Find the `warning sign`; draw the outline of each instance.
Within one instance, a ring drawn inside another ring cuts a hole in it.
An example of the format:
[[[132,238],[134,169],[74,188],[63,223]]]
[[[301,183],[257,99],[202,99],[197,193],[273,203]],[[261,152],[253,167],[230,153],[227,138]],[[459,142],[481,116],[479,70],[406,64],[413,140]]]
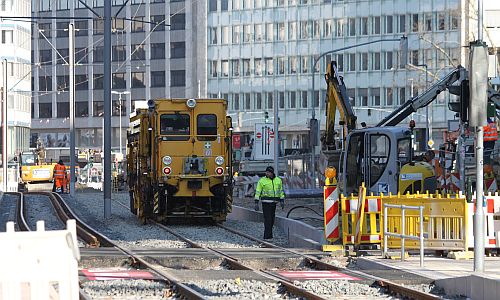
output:
[[[256,138],[260,140],[262,137],[262,136],[261,132],[257,132],[256,134]]]
[[[255,126],[254,137],[255,135],[254,146],[254,151],[255,155],[254,160],[274,160],[274,141],[275,141],[273,128],[273,124],[267,123],[256,123]]]

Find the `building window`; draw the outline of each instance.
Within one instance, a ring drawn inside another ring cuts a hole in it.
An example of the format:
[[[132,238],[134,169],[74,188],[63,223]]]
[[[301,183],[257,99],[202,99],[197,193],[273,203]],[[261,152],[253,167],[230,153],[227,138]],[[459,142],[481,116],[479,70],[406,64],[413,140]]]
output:
[[[104,33],[104,23],[103,19],[94,19],[93,22],[93,34],[95,35],[99,35]]]
[[[238,111],[240,106],[239,103],[239,94],[233,94],[232,101],[233,99],[233,110],[234,110]]]
[[[103,89],[104,81],[103,83],[104,75],[102,74],[94,74],[93,77],[93,89]]]
[[[123,45],[119,45],[117,46],[113,46],[112,49],[112,61],[125,61],[126,57],[126,53],[125,46]]]
[[[266,69],[266,73],[269,77],[270,76],[274,75],[274,65],[273,58],[265,58]]]
[[[312,20],[312,32],[313,38],[317,39],[320,38],[320,30],[321,32],[320,22],[318,20],[314,20],[313,22]]]
[[[165,77],[165,72],[163,71],[151,71],[151,87],[163,87],[167,84],[164,83],[166,82]]]
[[[104,47],[102,46],[97,46],[94,48],[93,55],[93,61],[96,62],[103,62],[104,60]]]
[[[378,17],[374,17],[372,20],[373,24],[372,22],[373,29],[372,33],[377,35],[381,33],[381,17],[377,16]]]
[[[69,116],[69,102],[57,102],[57,118],[68,118]]]
[[[363,35],[368,35],[368,18],[366,17],[362,17],[360,21],[361,21],[361,27],[360,34]]]
[[[368,69],[368,53],[361,53],[360,58],[360,70],[363,71],[367,71]]]
[[[177,14],[169,16],[171,17],[170,30],[184,30],[185,28],[185,14]]]
[[[243,36],[244,40],[243,41],[244,43],[248,43],[252,41],[253,41],[252,34],[252,25],[244,25],[243,28]]]
[[[285,57],[279,57],[277,58],[278,68],[278,74],[281,74],[279,75],[285,74]]]
[[[65,49],[57,49],[56,56],[57,56],[56,63],[59,64],[67,64],[69,60],[69,49],[67,48],[63,48]]]
[[[142,44],[132,44],[131,47],[131,60],[145,60],[145,54],[144,45]]]
[[[51,23],[40,23],[39,25],[38,23],[39,37],[39,38],[43,38],[43,36],[49,38],[52,36],[51,27]],[[0,2],[1,4],[1,0]]]
[[[229,26],[225,26],[221,27],[221,43],[225,45],[229,44]]]
[[[263,28],[262,24],[256,24],[255,27],[255,40],[256,42],[260,42],[263,41],[264,37],[263,32]]]
[[[227,60],[222,60],[221,63],[221,69],[222,77],[228,77],[229,75],[229,61]]]
[[[232,77],[236,77],[240,76],[240,61],[238,59],[235,59],[231,60],[231,75]]]
[[[332,19],[328,19],[324,21],[324,24],[323,37],[328,38],[328,37],[332,37],[333,33],[333,21]]]
[[[387,70],[391,70],[393,67],[393,52],[385,52],[385,69]]]
[[[104,113],[103,108],[104,110],[104,105],[103,101],[93,101],[93,116],[95,117],[99,117],[103,116]]]
[[[394,33],[393,32],[393,16],[386,16],[385,19],[385,33],[390,34]]]
[[[356,54],[354,53],[350,53],[349,55],[348,53],[349,61],[348,71],[356,71]]]
[[[69,76],[67,75],[59,75],[61,76],[57,76],[57,91],[69,91]]]
[[[380,53],[378,52],[374,52],[376,53],[372,53],[372,62],[373,64],[372,69],[375,70],[380,70],[381,66],[380,61]]]
[[[285,24],[283,23],[277,23],[277,40],[280,41],[284,41],[285,39]]]
[[[75,51],[75,60],[76,64],[84,64],[88,63],[88,52],[87,48],[76,48]]]
[[[296,56],[293,56],[289,57],[289,73],[292,74],[296,74],[297,72],[297,64],[298,66],[297,58]]]
[[[46,50],[40,50],[39,53],[39,62],[42,63],[50,63],[52,60],[52,50],[50,49]]]
[[[240,36],[241,34],[240,29],[240,25],[236,25],[232,27],[232,43],[235,44],[239,44],[240,42]]]
[[[399,27],[399,33],[405,33],[406,31],[406,16],[404,15],[400,15],[399,18],[399,24],[398,29]]]
[[[150,19],[153,24],[149,25],[151,26],[151,31],[164,31],[165,29],[165,16],[163,15],[151,15]]]
[[[76,101],[75,104],[75,116],[78,117],[88,117],[89,115],[89,109],[88,102],[86,101]]]
[[[185,42],[170,42],[171,48],[170,50],[171,58],[185,58],[185,54],[186,50],[185,46]]]
[[[456,15],[452,15],[450,16],[451,20],[451,26],[450,24],[451,30],[455,30],[458,29],[459,20],[457,16]]]
[[[410,53],[410,58],[411,64],[416,65],[420,64],[419,63],[419,54],[418,50],[412,50]]]
[[[438,13],[438,18],[437,22],[438,22],[437,26],[439,31],[442,31],[446,29],[446,21],[445,14],[443,11],[442,13]]]
[[[300,60],[301,60],[301,73],[308,73],[309,71],[309,57],[307,56],[302,56]]]
[[[336,22],[336,36],[339,37],[343,37],[345,34],[345,20],[343,19],[338,19]]]
[[[356,36],[356,19],[354,18],[350,18],[348,19],[349,31],[349,36]]]
[[[289,108],[296,108],[296,93],[297,92],[293,91],[289,93]]]
[[[209,0],[208,4],[208,8],[209,12],[216,12],[217,10],[217,4],[218,0]]]
[[[393,101],[393,92],[392,88],[386,88],[386,105],[388,106],[392,106],[394,102]]]
[[[379,106],[381,105],[380,96],[380,89],[378,88],[372,88],[371,87],[370,92],[372,98],[372,102],[374,106]]]
[[[131,31],[134,32],[143,32],[144,30],[144,17],[142,16],[135,16],[137,17],[133,17],[133,19],[131,22]]]
[[[151,46],[151,59],[164,59],[165,57],[165,44],[163,43],[152,43]]]
[[[369,106],[368,105],[368,89],[364,88],[360,88],[359,90],[358,88],[359,105],[365,107]]]
[[[311,37],[311,33],[308,21],[301,21],[300,24],[300,38],[303,39],[307,39]]]
[[[38,90],[41,91],[52,91],[52,77],[50,76],[40,76],[39,79],[39,85]]]
[[[249,76],[251,75],[250,64],[250,59],[243,59],[243,76]]]
[[[314,107],[318,107],[319,106],[320,96],[320,92],[318,91],[314,91],[313,105]],[[324,94],[327,92],[321,92]]]
[[[257,76],[262,76],[262,59],[260,58],[256,58],[255,60],[254,58],[254,62],[255,74]]]
[[[209,41],[210,45],[217,45],[218,40],[217,33],[217,27],[210,27],[209,30]]]
[[[262,104],[262,95],[261,93],[257,93],[255,94],[256,98],[256,104],[255,108],[258,110],[259,110],[263,109]]]
[[[125,100],[113,100],[112,103],[112,116],[124,116],[126,115],[126,111]]]
[[[133,72],[131,73],[132,81],[132,88],[141,88],[145,87],[144,78],[144,72]]]
[[[52,118],[52,104],[50,103],[39,103],[39,118]]]
[[[278,96],[279,106],[280,109],[284,109],[285,107],[285,93],[283,92],[278,92]]]
[[[266,37],[266,41],[271,42],[274,40],[274,25],[273,23],[270,23],[266,24],[266,34],[265,32]]]
[[[302,108],[307,108],[308,106],[308,92],[306,91],[302,91],[301,95],[302,101],[301,100],[302,104]]]
[[[232,10],[240,10],[241,8],[241,0],[232,0]]]
[[[210,69],[209,73],[210,73],[212,78],[217,78],[218,76],[218,61],[209,61],[209,65]]]
[[[125,89],[126,87],[126,83],[125,74],[127,73],[113,73],[112,80],[112,88],[115,89]]]
[[[399,89],[399,103],[400,105],[404,103],[406,100],[406,90],[404,87]]]
[[[411,22],[412,24],[412,32],[418,32],[419,30],[419,15],[417,14],[412,14]]]
[[[174,70],[176,71],[171,71],[171,86],[175,86],[179,87],[184,86],[186,85],[185,74],[185,70]]]
[[[113,18],[112,23],[112,33],[123,32],[125,28],[125,22],[123,18]]]
[[[56,25],[57,33],[57,37],[67,37],[69,36],[69,32],[68,30],[69,26],[69,22],[57,22]]]
[[[339,72],[343,72],[344,70],[344,55],[342,54],[337,54],[336,63],[337,61],[337,68]]]
[[[88,90],[88,77],[85,73],[85,75],[75,75],[75,89],[78,90]]]
[[[75,21],[75,36],[87,36],[88,34],[88,21],[86,20],[82,20],[80,21]]]
[[[268,92],[267,95],[267,108],[269,109],[273,109],[274,101],[273,93],[272,92]]]
[[[246,110],[250,110],[251,104],[251,94],[249,93],[245,93],[244,96],[244,105],[245,103],[244,108]]]
[[[221,11],[228,11],[228,4],[229,0],[220,0],[221,3],[220,6]]]

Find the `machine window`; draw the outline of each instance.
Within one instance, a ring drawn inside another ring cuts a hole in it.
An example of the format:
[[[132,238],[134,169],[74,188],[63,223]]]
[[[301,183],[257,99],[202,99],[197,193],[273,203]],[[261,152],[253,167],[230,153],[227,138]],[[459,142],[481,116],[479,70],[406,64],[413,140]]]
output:
[[[398,161],[403,165],[407,164],[410,160],[410,144],[411,146],[410,139],[408,138],[406,139],[402,139],[398,140]]]
[[[213,114],[199,114],[197,117],[197,130],[198,140],[203,141],[212,141],[216,139],[217,137],[217,116]]]
[[[184,141],[189,140],[190,136],[190,116],[186,114],[181,114],[175,113],[177,114],[162,114],[160,118],[160,135],[166,135],[168,140],[180,141]]]
[[[346,166],[345,170],[346,174],[346,190],[343,192],[347,195],[353,193],[357,193],[359,187],[364,180],[364,155],[363,151],[364,147],[363,144],[364,134],[353,134],[349,140],[348,148],[346,154]]]
[[[369,160],[370,168],[369,166],[370,173],[370,185],[372,186],[377,183],[380,178],[383,174],[386,168],[390,153],[390,141],[387,135],[370,135],[370,162]]]
[[[24,166],[34,166],[36,162],[35,163],[35,158],[34,154],[30,153],[26,153],[21,155],[21,165]]]

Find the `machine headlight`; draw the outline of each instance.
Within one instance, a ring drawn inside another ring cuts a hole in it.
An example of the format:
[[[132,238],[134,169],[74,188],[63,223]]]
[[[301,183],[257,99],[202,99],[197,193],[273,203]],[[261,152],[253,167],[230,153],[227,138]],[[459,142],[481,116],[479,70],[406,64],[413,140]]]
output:
[[[223,165],[224,163],[224,157],[220,156],[217,156],[215,159],[215,163],[219,166]]]
[[[196,104],[196,100],[192,98],[190,100],[189,98],[186,102],[186,106],[187,104],[188,108],[192,108],[191,109],[195,108]]]
[[[172,162],[172,158],[169,156],[164,156],[162,159],[163,164],[168,165],[170,165]]]

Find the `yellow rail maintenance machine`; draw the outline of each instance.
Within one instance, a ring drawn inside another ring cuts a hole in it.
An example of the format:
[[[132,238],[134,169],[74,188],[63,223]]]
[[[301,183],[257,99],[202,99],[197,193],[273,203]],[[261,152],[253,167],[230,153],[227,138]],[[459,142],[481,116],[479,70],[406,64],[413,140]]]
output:
[[[232,206],[232,131],[231,118],[226,116],[227,102],[222,99],[160,99],[148,101],[148,109],[139,109],[131,116],[127,147],[128,179],[130,194],[130,209],[143,223],[149,218],[166,221],[203,219],[218,222],[224,221]]]

